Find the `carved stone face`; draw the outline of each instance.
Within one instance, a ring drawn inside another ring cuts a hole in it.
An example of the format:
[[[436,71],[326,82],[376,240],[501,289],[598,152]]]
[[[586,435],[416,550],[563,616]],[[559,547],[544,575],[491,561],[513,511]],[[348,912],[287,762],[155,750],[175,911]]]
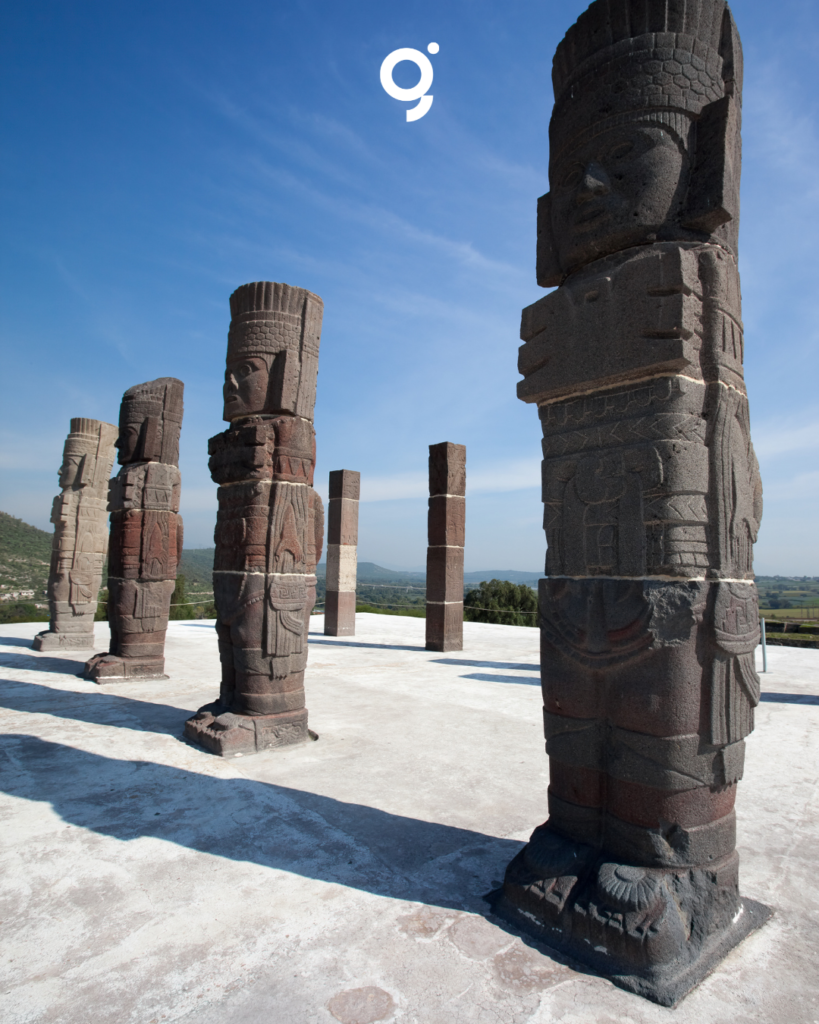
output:
[[[562,158],[551,171],[552,230],[561,266],[565,272],[590,260],[633,246],[673,236],[688,180],[688,158],[683,148],[668,131],[649,124],[625,124],[598,135]]]
[[[70,455],[65,455],[59,473],[59,484],[62,489],[66,489],[72,487],[79,481],[81,473],[81,469],[84,456],[75,454]]]
[[[139,459],[139,454],[141,431],[143,422],[142,417],[138,420],[128,420],[121,414],[120,421],[120,432],[115,445],[118,450],[118,461],[122,466]],[[121,411],[125,414],[125,408]]]
[[[265,412],[270,371],[267,361],[263,358],[253,356],[229,361],[226,368],[224,389],[224,409],[223,418],[228,421]]]

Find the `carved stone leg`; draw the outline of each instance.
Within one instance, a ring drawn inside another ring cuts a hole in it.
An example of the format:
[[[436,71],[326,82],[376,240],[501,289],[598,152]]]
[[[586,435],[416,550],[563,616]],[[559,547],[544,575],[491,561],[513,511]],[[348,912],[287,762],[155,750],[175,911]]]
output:
[[[112,628],[112,651],[97,655],[86,663],[84,677],[97,683],[123,681],[131,679],[168,679],[164,671],[164,648],[168,617],[168,607],[175,584],[173,580],[143,582],[134,580],[119,580],[109,577],[109,605],[112,609],[112,619],[116,618],[116,634]]]
[[[695,582],[542,580],[540,591],[545,736],[550,766],[549,817],[509,866],[502,888],[493,895],[495,910],[554,946],[605,974],[621,986],[672,1006],[737,943],[770,915],[768,909],[739,895],[733,806],[744,760],[744,741],[755,696],[742,674],[742,659],[755,642],[753,608],[740,607],[741,600],[752,599],[753,586]],[[718,622],[732,622],[731,638],[715,636],[704,622],[722,605],[726,608]],[[712,689],[714,675],[730,680],[722,689]],[[726,656],[734,663],[726,671],[721,663]],[[703,705],[703,688],[713,696]]]
[[[185,737],[221,757],[255,753],[305,742],[312,738],[308,728],[308,713],[305,707],[304,670],[307,649],[304,623],[315,600],[315,587],[305,587],[301,581],[282,584],[276,577],[266,580],[262,574],[247,575],[216,573],[220,605],[234,609],[219,628],[223,679],[220,699],[200,709],[185,725]],[[249,646],[260,641],[287,653],[270,655],[260,646]]]

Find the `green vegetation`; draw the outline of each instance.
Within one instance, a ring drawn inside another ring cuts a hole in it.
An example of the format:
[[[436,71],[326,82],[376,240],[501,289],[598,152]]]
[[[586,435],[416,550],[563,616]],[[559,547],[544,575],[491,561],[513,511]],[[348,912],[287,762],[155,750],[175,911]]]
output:
[[[776,577],[757,576],[756,583],[759,594],[760,613],[767,619],[792,620],[819,620],[819,577]]]
[[[212,596],[195,604],[190,598],[195,595],[187,596],[186,575],[181,574],[177,576],[171,602],[169,616],[170,620],[178,620],[216,618],[216,610]]]
[[[53,534],[36,528],[4,512],[0,512],[0,595],[3,591],[30,590],[34,592],[32,602],[45,601],[49,571]],[[19,618],[5,621],[26,621]]]
[[[424,574],[389,570],[370,562],[359,562],[357,568],[357,610],[385,614],[405,614],[416,617],[425,617],[426,586]],[[321,563],[317,568],[317,614],[323,613],[326,596],[326,563]]]
[[[49,622],[48,608],[43,609],[30,602],[10,602],[0,602],[0,624],[23,622]]]
[[[46,594],[53,534],[36,528],[6,513],[0,512],[0,591],[32,591],[33,595],[6,602],[0,601],[0,622],[48,621]],[[528,584],[536,582],[535,574],[498,570],[491,580],[486,572],[465,573],[465,620],[470,621],[533,626],[537,624],[537,594]],[[370,562],[360,562],[358,566],[357,610],[383,614],[404,614],[420,617],[425,615],[425,574],[421,572],[394,571]],[[769,621],[819,621],[819,577],[758,576],[756,580],[759,593],[761,614]],[[170,615],[174,619],[215,617],[212,576],[215,548],[183,550]],[[317,567],[317,612],[322,613],[326,594],[326,562]],[[107,619],[107,591],[104,586],[100,592],[97,620]]]
[[[357,602],[356,607],[356,613],[368,613],[386,615],[394,615],[424,618],[426,617],[426,611],[425,606],[417,606],[413,607],[409,606],[392,608],[388,608],[383,606]]]
[[[534,626],[538,625],[537,604],[537,595],[532,588],[524,584],[516,584],[506,581],[494,579],[481,582],[479,586],[466,594],[464,602],[464,617],[467,621],[511,625]]]
[[[213,547],[202,549],[187,549],[183,550],[178,570],[179,574],[184,576],[192,592],[212,592],[212,575],[215,551]]]

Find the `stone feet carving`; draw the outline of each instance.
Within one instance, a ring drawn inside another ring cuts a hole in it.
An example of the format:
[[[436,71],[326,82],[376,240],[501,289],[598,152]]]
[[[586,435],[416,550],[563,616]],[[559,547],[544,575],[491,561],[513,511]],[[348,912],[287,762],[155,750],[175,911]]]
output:
[[[107,652],[93,656],[85,665],[82,677],[100,684],[135,679],[165,679],[169,678],[164,671],[164,657],[160,656],[133,658],[123,658]]]
[[[766,907],[738,896],[738,857],[735,852],[706,867],[650,868],[615,862],[592,847],[565,838],[547,823],[536,829],[529,843],[510,864],[502,887],[489,897],[497,914],[575,960],[610,978],[615,984],[664,1005],[673,1006],[711,970],[728,951],[771,915]]]
[[[203,707],[185,723],[184,737],[214,754],[225,757],[277,749],[303,743],[318,737],[307,728],[308,713],[306,709],[261,716],[238,715],[228,710],[226,706],[217,701]]]

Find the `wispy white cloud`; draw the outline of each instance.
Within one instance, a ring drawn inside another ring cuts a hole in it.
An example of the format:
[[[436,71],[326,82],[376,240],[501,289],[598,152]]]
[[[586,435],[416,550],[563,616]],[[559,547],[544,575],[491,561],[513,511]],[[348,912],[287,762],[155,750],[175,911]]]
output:
[[[540,487],[540,461],[536,459],[521,459],[501,463],[481,466],[476,469],[467,468],[467,497],[482,493],[499,493]],[[370,502],[405,499],[425,499],[428,495],[428,475],[420,471],[379,477],[362,476],[361,487],[361,500]]]
[[[811,412],[807,417],[790,417],[786,419],[754,426],[753,431],[754,446],[760,460],[780,456],[794,452],[819,450],[819,418]]]
[[[539,488],[541,484],[541,463],[538,458],[502,461],[467,472],[467,494],[515,491],[530,488]]]
[[[363,476],[361,483],[361,500],[370,502],[405,499],[417,499],[426,497],[428,493],[428,478],[426,474],[418,472],[414,473],[409,472],[381,477]]]
[[[189,487],[183,486],[180,501],[180,512],[184,515],[188,513],[204,511],[211,512],[215,515],[217,508],[217,487],[215,483],[209,487]]]
[[[62,443],[56,443],[52,437],[44,435],[33,435],[3,430],[0,434],[0,470],[10,471],[16,470],[40,472],[44,466],[53,466],[55,489],[57,485],[56,477],[62,457]]]
[[[764,487],[764,498],[769,508],[772,503],[803,501],[807,500],[813,502],[819,501],[819,470],[813,470],[801,473],[786,479],[772,482]],[[784,509],[780,506],[777,510],[777,518],[788,519],[788,509]],[[815,517],[812,515],[810,527],[811,536],[815,537]]]

